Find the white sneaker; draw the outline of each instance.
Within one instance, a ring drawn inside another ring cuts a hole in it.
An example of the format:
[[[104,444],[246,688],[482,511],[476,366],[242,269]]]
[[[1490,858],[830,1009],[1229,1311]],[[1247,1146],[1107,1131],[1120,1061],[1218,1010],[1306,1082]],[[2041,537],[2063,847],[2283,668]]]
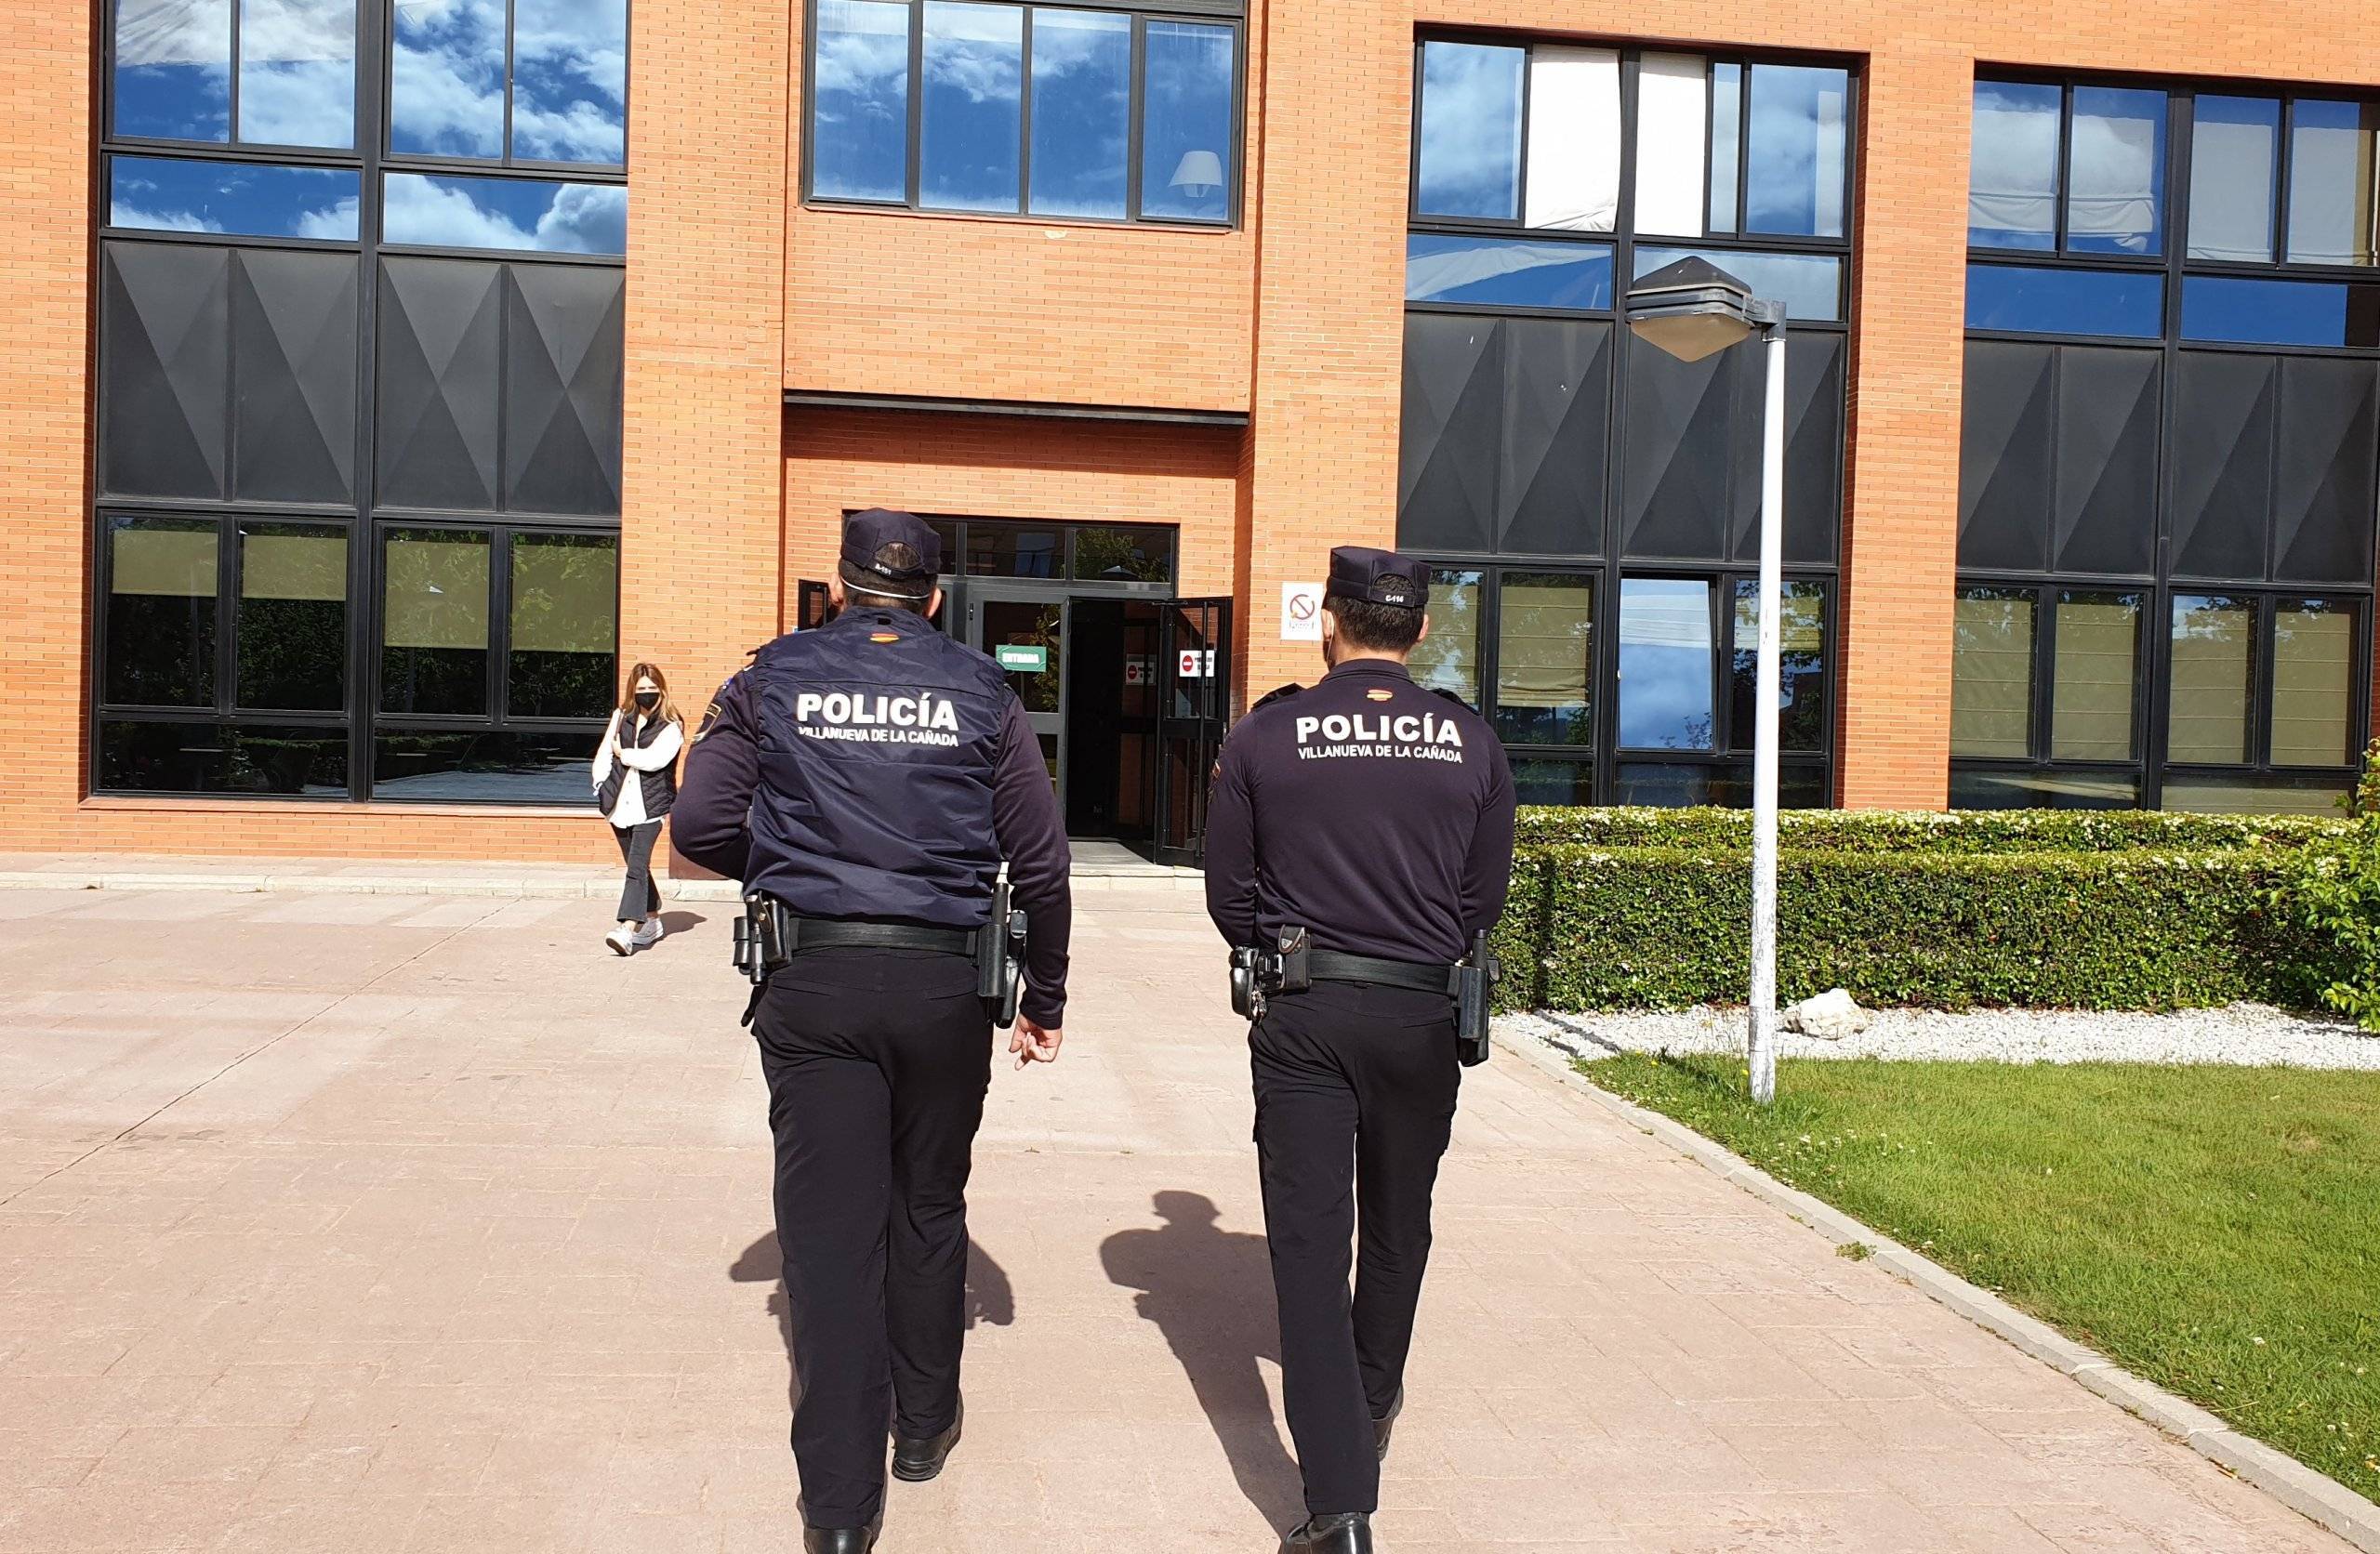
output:
[[[657,942],[665,936],[666,928],[658,915],[646,919],[630,936],[633,946],[638,949],[647,948]]]
[[[631,955],[638,946],[638,942],[628,924],[621,923],[604,938],[606,943],[617,955],[626,956]]]

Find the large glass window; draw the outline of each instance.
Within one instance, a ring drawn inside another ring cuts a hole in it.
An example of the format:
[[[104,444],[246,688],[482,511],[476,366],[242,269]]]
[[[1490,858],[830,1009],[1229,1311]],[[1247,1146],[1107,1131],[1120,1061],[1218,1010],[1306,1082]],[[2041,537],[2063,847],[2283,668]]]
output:
[[[1527,49],[1435,40],[1422,44],[1415,212],[1420,215],[1512,220],[1520,215],[1522,104]],[[1617,144],[1611,148],[1616,174]]]
[[[389,149],[392,154],[465,158],[494,162],[619,166],[625,160],[627,0],[395,0],[389,85]]]
[[[2368,642],[2380,459],[2380,283],[2372,280],[2373,106],[2364,102],[2211,86],[1987,80],[1976,83],[1956,646],[1951,787],[1953,804],[2299,809],[2345,788],[2369,725]]]
[[[584,763],[611,698],[616,642],[628,0],[112,0],[106,26],[101,154],[107,198],[99,242],[93,784],[99,791],[584,801]]]
[[[1134,9],[1018,5],[991,0],[818,0],[811,50],[806,177],[814,201],[905,205],[919,209],[1071,218],[1223,225],[1234,220],[1237,175],[1240,25],[1235,21],[1176,20]]]
[[[1630,578],[1622,583],[1620,626],[1619,743],[1625,748],[1710,751],[1716,748],[1712,585],[1699,580]]]

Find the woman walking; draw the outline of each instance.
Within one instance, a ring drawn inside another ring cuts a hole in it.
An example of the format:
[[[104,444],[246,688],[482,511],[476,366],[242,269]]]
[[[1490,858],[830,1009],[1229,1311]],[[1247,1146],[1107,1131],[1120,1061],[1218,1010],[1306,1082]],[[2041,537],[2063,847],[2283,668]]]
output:
[[[625,956],[659,942],[665,930],[659,915],[660,896],[652,876],[651,857],[664,819],[674,803],[677,789],[676,764],[684,743],[681,719],[668,692],[666,678],[657,665],[641,662],[632,667],[591,767],[597,804],[613,827],[627,868],[615,928],[605,940],[615,954]]]

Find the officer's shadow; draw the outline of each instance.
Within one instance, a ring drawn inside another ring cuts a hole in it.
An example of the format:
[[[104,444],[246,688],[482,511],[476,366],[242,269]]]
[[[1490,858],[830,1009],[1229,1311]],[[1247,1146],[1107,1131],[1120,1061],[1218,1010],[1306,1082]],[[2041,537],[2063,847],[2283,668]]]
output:
[[[788,1362],[788,1405],[799,1404],[799,1380],[793,1370],[793,1334],[789,1303],[783,1285],[783,1261],[776,1233],[772,1230],[747,1247],[728,1271],[734,1282],[771,1284],[767,1309],[776,1320]],[[971,1331],[979,1324],[1005,1326],[1015,1323],[1014,1295],[1006,1272],[971,1238],[966,1284],[966,1327]]]
[[[1159,1192],[1153,1204],[1165,1228],[1121,1231],[1102,1245],[1102,1262],[1112,1283],[1140,1291],[1135,1303],[1141,1316],[1157,1325],[1181,1363],[1225,1453],[1242,1494],[1276,1527],[1303,1521],[1302,1479],[1280,1437],[1259,1360],[1279,1361],[1279,1345],[1267,1244],[1262,1235],[1223,1231],[1213,1202],[1197,1192]]]

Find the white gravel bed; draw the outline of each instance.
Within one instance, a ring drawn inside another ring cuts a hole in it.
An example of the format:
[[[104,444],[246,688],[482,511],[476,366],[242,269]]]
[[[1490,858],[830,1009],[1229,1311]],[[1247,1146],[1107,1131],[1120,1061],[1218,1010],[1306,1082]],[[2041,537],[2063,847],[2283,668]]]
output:
[[[2158,1014],[1998,1008],[1960,1013],[1911,1009],[1876,1009],[1866,1032],[1834,1041],[1780,1032],[1779,1056],[1787,1058],[1867,1058],[2054,1062],[2209,1063],[2380,1071],[2380,1037],[2363,1034],[2349,1022],[2301,1015],[2262,1005],[2240,1004],[2226,1007]],[[1685,1011],[1508,1015],[1495,1021],[1500,1040],[1541,1039],[1587,1058],[1625,1051],[1741,1052],[1746,1015],[1742,1009],[1705,1007]]]

